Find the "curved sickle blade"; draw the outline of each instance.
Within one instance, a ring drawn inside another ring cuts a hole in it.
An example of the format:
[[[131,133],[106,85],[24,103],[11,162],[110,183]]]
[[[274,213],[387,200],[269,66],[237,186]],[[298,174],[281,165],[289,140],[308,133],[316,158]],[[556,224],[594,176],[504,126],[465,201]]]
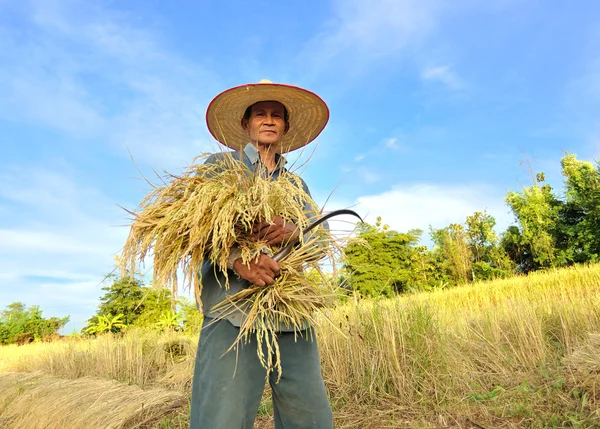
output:
[[[335,210],[323,216],[316,220],[308,226],[300,234],[305,234],[332,217],[345,214],[354,216],[358,218],[362,222],[363,222],[362,218],[358,214],[352,210],[348,209],[338,209],[340,210]],[[297,242],[290,242],[273,257],[274,260],[278,262],[286,256],[292,251]]]

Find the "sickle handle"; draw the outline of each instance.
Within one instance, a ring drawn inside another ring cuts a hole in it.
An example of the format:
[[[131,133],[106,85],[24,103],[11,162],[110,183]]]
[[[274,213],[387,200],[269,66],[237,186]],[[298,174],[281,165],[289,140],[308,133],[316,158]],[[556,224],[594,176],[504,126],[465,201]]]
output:
[[[355,216],[363,222],[362,218],[358,214],[352,210],[348,209],[338,209],[340,210],[335,210],[323,216],[316,220],[312,223],[301,233],[305,234],[332,217],[345,214]],[[273,257],[274,260],[278,262],[280,261],[292,251],[296,243],[294,242],[290,242]]]

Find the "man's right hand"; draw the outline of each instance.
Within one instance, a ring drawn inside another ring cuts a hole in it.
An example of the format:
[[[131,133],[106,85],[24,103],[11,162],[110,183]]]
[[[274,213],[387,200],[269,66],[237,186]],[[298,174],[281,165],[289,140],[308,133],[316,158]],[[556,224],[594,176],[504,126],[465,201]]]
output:
[[[234,262],[234,271],[242,278],[257,286],[263,287],[261,286],[271,285],[275,282],[275,278],[279,275],[280,267],[279,263],[267,255],[262,253],[254,260],[250,261],[248,265],[243,264],[241,257]]]

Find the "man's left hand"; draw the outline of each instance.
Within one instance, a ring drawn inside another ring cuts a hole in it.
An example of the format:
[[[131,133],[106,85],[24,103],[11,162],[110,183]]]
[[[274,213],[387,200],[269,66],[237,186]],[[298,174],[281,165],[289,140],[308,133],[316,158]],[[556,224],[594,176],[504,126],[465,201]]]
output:
[[[255,240],[262,240],[266,241],[267,245],[276,245],[293,241],[298,241],[300,230],[297,226],[290,222],[286,222],[281,216],[276,216],[269,222],[262,222],[254,226],[253,232]]]

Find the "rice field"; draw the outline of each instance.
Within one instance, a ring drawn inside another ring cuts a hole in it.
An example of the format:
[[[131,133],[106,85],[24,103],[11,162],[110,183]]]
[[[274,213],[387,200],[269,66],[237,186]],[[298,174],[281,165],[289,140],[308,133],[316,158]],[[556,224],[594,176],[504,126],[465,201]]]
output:
[[[497,428],[600,427],[600,264],[552,271],[521,277],[375,301],[351,299],[319,316],[318,333],[324,375],[338,428],[440,428],[444,427]],[[111,413],[111,403],[98,398],[98,392],[106,391],[105,398],[118,387],[134,388],[121,396],[122,406],[131,405],[123,415],[115,413],[110,425],[104,423],[89,427],[149,427],[184,428],[197,339],[182,334],[132,330],[122,337],[107,335],[94,339],[0,347],[0,427],[50,427],[22,420],[40,395],[44,397],[46,414],[39,412],[29,418],[41,422],[53,413],[58,422],[67,412],[81,414],[93,405]],[[256,427],[270,427],[270,402],[265,394]],[[152,413],[132,417],[148,403],[147,393],[153,398]],[[83,380],[91,392],[68,387]],[[51,394],[43,393],[44,386],[62,386]]]

